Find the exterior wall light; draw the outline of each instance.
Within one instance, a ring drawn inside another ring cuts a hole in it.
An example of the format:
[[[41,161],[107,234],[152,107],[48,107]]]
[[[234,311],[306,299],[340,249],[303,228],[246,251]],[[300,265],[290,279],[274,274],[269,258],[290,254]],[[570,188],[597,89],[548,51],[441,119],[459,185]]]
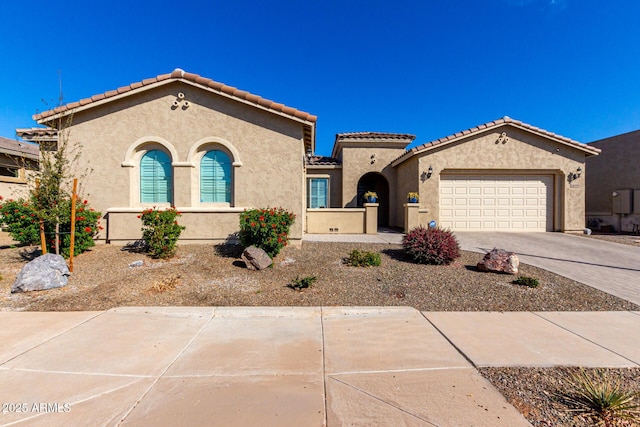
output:
[[[571,182],[581,177],[582,171],[581,167],[578,167],[575,173],[571,173],[571,171],[568,175],[569,182]]]
[[[431,165],[430,165],[427,171],[422,173],[420,177],[422,182],[426,181],[428,179],[432,176],[433,172],[433,169]]]

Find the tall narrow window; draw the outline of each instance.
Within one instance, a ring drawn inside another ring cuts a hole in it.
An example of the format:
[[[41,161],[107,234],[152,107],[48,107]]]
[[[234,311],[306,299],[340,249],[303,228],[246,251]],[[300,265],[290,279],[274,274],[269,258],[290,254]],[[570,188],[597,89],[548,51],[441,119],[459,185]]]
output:
[[[219,150],[213,150],[207,152],[202,158],[200,166],[200,198],[202,203],[222,202],[231,203],[231,187],[232,183],[231,168],[231,163],[229,157],[223,152]]]
[[[328,207],[328,186],[329,178],[309,178],[308,205],[309,208],[324,208]]]
[[[140,198],[142,203],[172,203],[172,168],[170,158],[165,152],[158,150],[150,150],[142,158],[140,164]]]

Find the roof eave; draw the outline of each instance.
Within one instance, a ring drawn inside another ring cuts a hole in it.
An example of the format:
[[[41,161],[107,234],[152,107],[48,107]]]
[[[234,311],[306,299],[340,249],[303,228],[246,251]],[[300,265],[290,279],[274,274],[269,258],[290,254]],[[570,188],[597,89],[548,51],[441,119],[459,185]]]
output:
[[[66,108],[62,111],[43,117],[38,117],[42,114],[36,114],[32,117],[37,123],[45,125],[57,119],[96,107],[131,96],[151,90],[171,83],[180,82],[242,103],[304,124],[309,123],[315,123],[316,117],[309,115],[314,120],[306,120],[299,117],[269,108],[258,103],[251,102],[228,93],[182,78],[176,78],[172,77],[163,80],[148,84],[97,100],[91,100],[91,98],[87,98],[77,102],[81,104],[76,107]]]
[[[544,138],[583,152],[590,156],[598,155],[601,150],[576,141],[570,142],[519,124],[509,121],[489,126],[479,127],[479,130],[459,132],[455,134],[426,143],[405,152],[391,163],[393,168],[414,156],[439,147],[444,147],[450,144],[470,137],[476,134],[498,128],[504,126],[511,126],[516,127],[529,133],[535,134]]]

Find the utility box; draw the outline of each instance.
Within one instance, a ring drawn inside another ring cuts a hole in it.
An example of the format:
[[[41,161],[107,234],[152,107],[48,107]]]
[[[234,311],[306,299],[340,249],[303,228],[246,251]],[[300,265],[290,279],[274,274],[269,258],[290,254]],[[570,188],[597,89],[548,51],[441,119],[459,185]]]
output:
[[[636,189],[635,191],[634,189],[633,204],[633,212],[637,214],[640,214],[640,189]]]
[[[630,189],[617,189],[612,193],[613,199],[613,214],[628,214],[632,213],[633,199],[633,194],[634,190]]]

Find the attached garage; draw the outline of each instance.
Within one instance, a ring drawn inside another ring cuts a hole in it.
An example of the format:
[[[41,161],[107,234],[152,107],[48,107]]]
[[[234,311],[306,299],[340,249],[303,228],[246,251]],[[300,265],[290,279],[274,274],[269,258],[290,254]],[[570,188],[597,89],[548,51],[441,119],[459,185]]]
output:
[[[458,231],[553,231],[553,175],[442,175],[440,182],[440,222],[443,227]]]

